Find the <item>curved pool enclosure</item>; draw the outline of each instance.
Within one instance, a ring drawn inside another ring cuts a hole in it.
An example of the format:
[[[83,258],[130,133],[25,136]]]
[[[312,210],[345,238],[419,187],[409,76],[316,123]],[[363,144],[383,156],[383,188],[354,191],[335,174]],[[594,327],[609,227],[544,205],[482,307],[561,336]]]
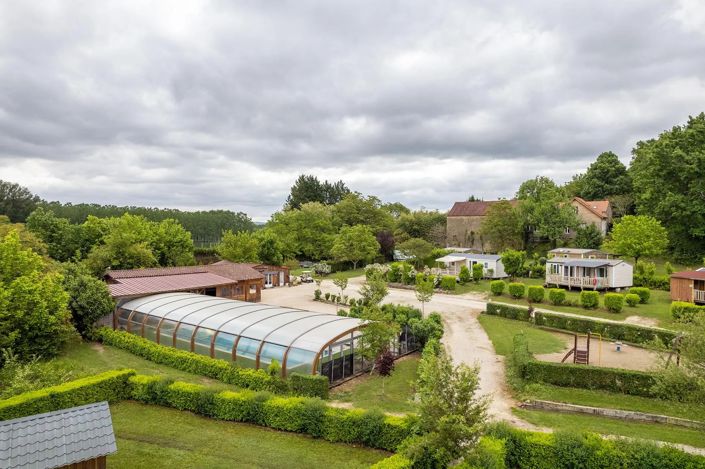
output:
[[[145,338],[160,344],[234,362],[239,366],[251,368],[267,368],[274,359],[281,365],[283,377],[292,372],[324,375],[335,381],[357,374],[369,366],[355,351],[359,344],[363,321],[359,319],[278,306],[273,306],[189,293],[165,293],[129,300],[115,310],[114,327]]]

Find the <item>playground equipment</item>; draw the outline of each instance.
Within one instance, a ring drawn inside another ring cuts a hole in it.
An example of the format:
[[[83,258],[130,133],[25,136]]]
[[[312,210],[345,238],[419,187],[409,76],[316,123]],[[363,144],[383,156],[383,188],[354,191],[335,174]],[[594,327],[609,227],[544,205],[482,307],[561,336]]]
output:
[[[598,358],[597,363],[601,365],[602,345],[602,338],[601,334],[594,334],[589,331],[585,334],[574,334],[574,347],[568,351],[561,361],[562,364],[572,355],[574,364],[590,365],[590,354],[591,340],[593,336],[598,337]],[[582,344],[583,340],[580,339],[584,339],[584,344]]]
[[[680,355],[679,350],[680,344],[683,338],[683,334],[679,333],[671,342],[671,350],[667,359],[666,366],[667,368],[670,364],[674,355],[675,357],[675,362],[676,366],[680,366]]]

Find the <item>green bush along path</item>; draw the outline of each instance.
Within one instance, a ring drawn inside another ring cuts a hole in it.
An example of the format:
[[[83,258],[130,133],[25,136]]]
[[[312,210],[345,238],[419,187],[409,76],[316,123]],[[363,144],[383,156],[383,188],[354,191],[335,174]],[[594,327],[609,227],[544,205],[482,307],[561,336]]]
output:
[[[342,468],[364,468],[388,456],[385,451],[334,443],[297,434],[278,431],[252,425],[216,420],[173,409],[124,401],[110,406],[119,452],[108,457],[108,465],[113,468],[161,468],[170,469],[199,467],[204,468],[285,468],[300,469],[333,467]]]

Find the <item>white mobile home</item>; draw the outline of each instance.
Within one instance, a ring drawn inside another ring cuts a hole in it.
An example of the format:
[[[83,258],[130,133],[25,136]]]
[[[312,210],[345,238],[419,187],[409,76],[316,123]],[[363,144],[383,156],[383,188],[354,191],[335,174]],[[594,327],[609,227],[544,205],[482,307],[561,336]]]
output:
[[[499,255],[476,254],[468,253],[452,253],[435,260],[437,262],[444,265],[449,275],[458,275],[462,266],[467,266],[472,272],[472,266],[479,263],[483,265],[484,275],[485,278],[503,278],[507,277],[501,259]]]
[[[566,286],[570,288],[601,290],[626,288],[633,286],[633,269],[631,265],[619,259],[581,259],[553,258],[546,260],[546,285]]]

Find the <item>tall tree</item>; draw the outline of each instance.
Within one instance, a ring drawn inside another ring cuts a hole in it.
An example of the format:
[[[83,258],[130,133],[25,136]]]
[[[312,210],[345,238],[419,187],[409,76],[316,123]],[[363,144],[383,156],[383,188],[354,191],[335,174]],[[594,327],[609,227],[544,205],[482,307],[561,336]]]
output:
[[[575,229],[579,224],[575,211],[565,196],[564,192],[549,178],[541,176],[523,182],[516,195],[521,202],[518,208],[522,218],[525,230],[533,229],[535,234],[548,239],[555,248],[557,241],[564,237],[566,228]]]
[[[9,219],[6,215],[0,215],[0,239],[4,238],[11,232],[17,233],[21,243],[24,247],[32,249],[35,252],[43,256],[48,253],[48,249],[45,243],[32,232],[27,229],[25,224],[19,223],[11,223]]]
[[[588,223],[577,228],[575,239],[574,238],[575,247],[585,249],[598,249],[602,246],[603,238],[601,232],[594,224]]]
[[[404,254],[413,258],[413,263],[418,267],[423,265],[427,258],[429,258],[433,252],[433,245],[423,239],[417,238],[412,238],[398,245],[398,249]]]
[[[266,228],[256,232],[256,236],[259,243],[258,247],[257,256],[260,262],[271,265],[280,265],[283,263],[282,244],[277,236],[272,230]]]
[[[332,183],[325,181],[322,184],[317,177],[313,175],[302,174],[297,179],[292,186],[286,204],[286,209],[298,209],[304,204],[311,202],[317,202],[326,205],[332,205],[337,203],[346,195],[351,192],[342,180]]]
[[[522,247],[522,221],[517,209],[512,206],[510,202],[503,200],[489,206],[486,216],[481,225],[481,233],[483,241],[489,243],[493,251],[500,252],[509,249],[518,249]]]
[[[353,226],[343,226],[335,238],[331,250],[331,254],[337,262],[352,262],[353,268],[357,268],[357,264],[361,261],[371,261],[379,252],[380,246],[375,237],[370,227],[363,225],[357,225]]]
[[[12,232],[0,241],[0,349],[9,349],[19,358],[24,361],[29,360],[34,356],[48,358],[58,354],[74,332],[70,322],[70,313],[67,306],[68,296],[62,287],[61,276],[56,273],[45,273],[47,267],[40,256],[22,245],[17,232]]]
[[[686,125],[673,127],[670,131],[663,132],[658,138],[638,142],[634,150],[630,170],[633,182],[637,214],[652,216],[659,220],[668,231],[671,251],[681,261],[691,263],[705,256],[705,112],[695,117],[690,117]]]
[[[333,216],[336,226],[341,226],[368,225],[374,233],[384,230],[388,230],[392,228],[394,223],[393,217],[386,211],[382,209],[380,201],[377,197],[373,196],[364,197],[360,193],[354,192],[344,196],[342,200],[333,206]]]
[[[422,315],[425,316],[425,304],[431,300],[433,296],[434,292],[434,281],[429,278],[427,279],[422,279],[416,283],[415,288],[415,292],[416,298],[422,305]]]
[[[385,203],[381,205],[381,208],[390,214],[395,219],[399,218],[401,215],[411,213],[410,209],[406,207],[406,206],[399,202],[395,202],[393,203]]]
[[[631,194],[632,190],[632,186],[631,179],[624,164],[621,163],[617,155],[611,152],[603,152],[597,158],[588,168],[582,181],[580,193],[579,195],[588,200],[600,200],[615,195]]]
[[[12,223],[24,222],[29,214],[34,210],[41,199],[26,188],[16,183],[0,180],[0,215],[7,215]]]
[[[224,259],[234,262],[259,262],[258,252],[259,246],[259,242],[257,238],[253,233],[245,232],[234,233],[230,231],[227,231],[223,234],[221,242],[216,248],[218,255]]]
[[[420,238],[432,243],[434,240],[434,227],[440,227],[444,232],[446,227],[446,215],[437,211],[418,210],[410,213],[402,214],[397,220],[397,224],[395,232],[395,238],[398,242],[402,242],[412,238]]]
[[[288,210],[275,213],[267,226],[273,231],[282,243],[284,257],[289,258],[295,257],[316,260],[325,259],[330,255],[330,251],[336,231],[334,227],[331,207],[315,202],[311,202],[301,205],[300,209]]]
[[[111,313],[115,309],[115,304],[106,285],[103,281],[91,276],[89,271],[82,264],[67,263],[62,266],[63,286],[69,297],[68,306],[71,312],[72,321],[77,331],[85,338],[92,338],[96,322]]]
[[[608,240],[604,244],[606,249],[618,254],[633,257],[636,265],[640,257],[647,257],[658,256],[664,252],[668,244],[668,235],[666,230],[655,218],[647,216],[633,216],[629,215],[622,218],[620,222],[615,225]]]
[[[152,239],[151,246],[158,264],[161,266],[176,266],[189,265],[194,263],[194,244],[190,234],[177,220],[171,219],[165,219],[158,223],[152,223]]]

